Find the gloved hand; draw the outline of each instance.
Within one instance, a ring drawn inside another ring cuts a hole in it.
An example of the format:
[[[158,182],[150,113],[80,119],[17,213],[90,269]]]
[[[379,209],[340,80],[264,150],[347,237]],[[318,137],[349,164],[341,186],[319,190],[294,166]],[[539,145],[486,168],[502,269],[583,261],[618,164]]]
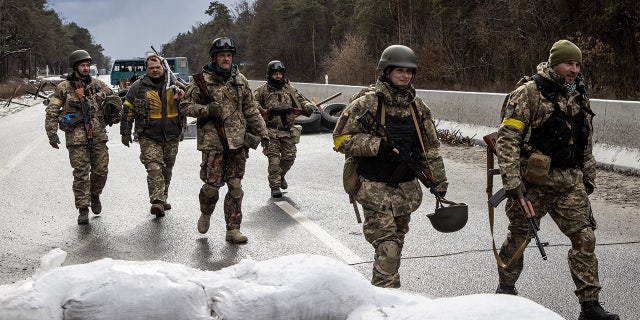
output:
[[[381,140],[377,156],[383,158],[389,158],[393,156],[394,154],[394,149],[393,144],[390,143],[384,140]]]
[[[517,200],[518,199],[523,198],[526,191],[524,184],[521,181],[520,183],[516,188],[512,189],[505,189],[505,195],[510,198]]]
[[[591,195],[594,191],[595,187],[590,183],[588,182],[584,182],[584,184],[587,195]]]
[[[121,141],[125,146],[129,147],[131,142],[132,142],[132,138],[130,134],[129,135],[125,134],[121,136]]]
[[[59,149],[58,143],[59,144],[60,144],[60,140],[57,134],[55,134],[50,136],[49,137],[49,143],[53,148],[58,149]]]

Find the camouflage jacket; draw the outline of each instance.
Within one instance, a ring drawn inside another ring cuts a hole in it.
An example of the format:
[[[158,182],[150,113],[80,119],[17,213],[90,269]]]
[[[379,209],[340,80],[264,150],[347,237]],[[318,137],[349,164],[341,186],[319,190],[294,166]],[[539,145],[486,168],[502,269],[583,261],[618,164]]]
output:
[[[504,111],[504,117],[498,132],[496,147],[498,162],[501,172],[504,188],[508,190],[516,188],[523,179],[528,157],[524,147],[528,141],[532,129],[539,127],[547,121],[554,111],[553,103],[542,96],[534,81],[528,81],[509,94],[509,102]],[[592,116],[585,111],[581,111],[580,105],[577,99],[581,94],[576,89],[569,97],[563,92],[559,94],[557,99],[561,110],[565,112],[570,109],[570,114],[576,114],[580,112],[584,112],[589,126],[589,134],[585,149],[582,169],[578,168],[561,169],[552,167],[549,174],[549,178],[544,185],[560,192],[567,191],[579,182],[588,183],[595,187],[596,169],[596,162],[592,153],[592,137],[593,133]],[[537,75],[557,83],[549,73],[547,62],[542,62],[537,67]],[[581,77],[577,77],[578,85],[582,86]],[[587,98],[585,105],[590,111],[590,105]]]
[[[106,131],[107,121],[104,110],[108,103],[112,103],[120,107],[120,98],[103,82],[95,78],[88,77],[88,80],[81,82],[84,89],[85,99],[89,107],[89,111],[93,130],[93,142],[95,143],[108,141],[108,136]],[[82,110],[79,98],[76,94],[72,81],[79,81],[73,73],[69,78],[58,84],[48,105],[45,110],[46,114],[45,121],[45,129],[48,136],[55,135],[59,127],[59,120],[69,114],[74,114],[78,116],[82,116]],[[72,127],[69,127],[65,130],[66,146],[87,144],[86,130],[83,121]],[[110,114],[111,123],[117,123],[120,119],[120,114]]]
[[[421,127],[422,138],[425,144],[426,158],[422,160],[432,173],[436,182],[436,191],[446,191],[448,186],[443,160],[439,151],[440,145],[430,109],[426,105],[421,98],[416,96],[412,101],[408,101],[406,96],[400,96],[390,90],[388,86],[380,81],[376,81],[375,91],[369,91],[349,104],[343,111],[337,123],[333,133],[334,145],[335,150],[349,156],[374,157],[378,155],[381,140],[379,136],[372,134],[357,121],[357,117],[368,111],[376,115],[378,104],[378,96],[382,97],[387,115],[395,117],[410,117],[410,104],[415,103],[417,113],[416,117]],[[357,196],[359,202],[363,203],[368,202],[375,206],[378,201],[389,201],[395,215],[406,214],[416,210],[421,202],[422,194],[417,178],[409,182],[401,183],[397,189],[385,186],[385,183],[369,181],[365,179]],[[385,200],[376,195],[376,189],[385,192]]]
[[[243,147],[247,127],[256,135],[264,138],[268,137],[266,126],[253,98],[247,79],[234,67],[230,77],[226,82],[218,75],[205,67],[203,74],[211,102],[207,104],[207,99],[200,90],[194,80],[190,82],[186,92],[179,105],[180,110],[185,116],[208,120],[216,117],[222,120],[230,150]],[[213,121],[208,121],[203,125],[197,128],[197,144],[198,150],[224,150]],[[215,114],[208,114],[212,109]]]
[[[298,116],[292,111],[299,110],[304,115],[310,116],[314,111],[312,103],[307,100],[287,81],[282,89],[278,89],[271,86],[268,82],[263,84],[254,91],[254,97],[259,109],[265,120],[269,132],[270,138],[275,138],[279,135],[284,135],[288,136],[290,127],[294,124],[295,118]],[[282,116],[269,110],[277,110],[280,112],[286,112]],[[286,123],[282,123],[284,118]],[[284,111],[281,109],[288,109]]]

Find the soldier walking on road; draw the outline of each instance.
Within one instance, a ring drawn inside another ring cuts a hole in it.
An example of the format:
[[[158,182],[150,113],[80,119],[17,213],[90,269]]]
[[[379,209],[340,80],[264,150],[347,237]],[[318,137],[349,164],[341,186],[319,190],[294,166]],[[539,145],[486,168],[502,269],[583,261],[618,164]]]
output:
[[[416,56],[410,48],[400,45],[391,45],[383,51],[377,67],[381,73],[372,90],[366,90],[363,95],[347,105],[336,124],[333,134],[335,149],[349,157],[354,157],[357,163],[359,178],[361,185],[355,196],[357,201],[362,205],[365,218],[362,230],[366,239],[375,249],[371,283],[376,286],[397,288],[401,286],[399,272],[400,262],[405,236],[408,231],[411,214],[421,205],[423,192],[420,184],[411,170],[397,170],[403,165],[397,156],[398,150],[394,148],[392,143],[372,133],[356,119],[369,111],[394,136],[404,141],[414,154],[419,155],[420,160],[432,173],[435,181],[431,191],[444,197],[448,187],[443,160],[439,152],[439,142],[430,110],[417,94],[411,83],[417,69]],[[399,181],[397,187],[388,185],[391,180]]]
[[[211,215],[219,198],[219,189],[226,184],[229,188],[224,200],[224,213],[226,225],[226,241],[237,243],[246,243],[248,239],[240,230],[242,216],[241,205],[244,194],[241,183],[245,170],[247,151],[245,147],[245,135],[248,128],[261,139],[264,155],[268,152],[269,139],[267,129],[253,98],[247,79],[237,70],[237,66],[232,63],[236,50],[233,40],[227,37],[220,37],[212,42],[209,52],[212,61],[204,67],[201,73],[195,74],[180,105],[180,110],[187,116],[197,118],[197,145],[202,154],[200,177],[204,183],[200,190],[199,197],[201,215],[197,224],[198,231],[203,234],[208,231]]]
[[[104,83],[98,79],[90,77],[89,72],[92,59],[86,50],[75,50],[69,57],[69,66],[73,67],[73,72],[57,86],[46,109],[45,128],[51,147],[58,149],[60,142],[57,132],[58,128],[65,132],[66,146],[68,150],[70,162],[73,169],[73,189],[76,207],[79,211],[77,224],[86,224],[90,221],[88,217],[89,207],[94,214],[100,214],[102,210],[100,196],[107,180],[109,158],[107,145],[108,137],[105,127],[119,122],[122,105],[119,97]]]
[[[145,59],[146,75],[143,76],[131,86],[126,95],[124,104],[120,129],[123,144],[128,147],[132,141],[132,127],[135,121],[135,131],[139,137],[140,151],[140,160],[146,168],[148,191],[151,205],[150,213],[158,217],[163,217],[166,210],[170,210],[171,206],[167,201],[169,188],[172,176],[172,170],[176,160],[184,119],[178,109],[178,101],[184,93],[179,82],[172,83],[168,74],[169,70],[164,70],[162,59],[159,55],[151,55]]]
[[[291,168],[296,158],[296,142],[299,138],[300,131],[293,128],[295,119],[300,114],[310,116],[313,112],[313,104],[303,97],[293,85],[285,78],[286,70],[285,65],[279,60],[270,61],[267,67],[267,82],[259,87],[254,92],[254,97],[265,120],[268,129],[270,141],[267,155],[269,160],[268,171],[268,179],[272,197],[278,198],[282,197],[281,189],[288,189],[288,184],[284,177]]]
[[[569,269],[576,287],[575,293],[581,305],[580,320],[599,319],[619,320],[617,315],[604,310],[598,301],[601,288],[598,275],[598,261],[595,254],[596,239],[594,234],[595,222],[592,218],[588,195],[595,189],[596,163],[592,153],[593,115],[580,72],[582,61],[582,53],[576,45],[566,40],[560,40],[551,47],[548,61],[538,64],[536,75],[511,93],[503,114],[503,119],[497,135],[496,150],[504,188],[507,196],[506,213],[509,219],[509,231],[499,253],[503,261],[509,261],[523,243],[532,241],[528,223],[517,202],[528,194],[538,216],[542,218],[547,212],[559,228],[571,240],[572,246],[568,253]],[[521,255],[513,264],[498,268],[499,284],[496,292],[517,295],[515,284],[522,272],[524,259]]]

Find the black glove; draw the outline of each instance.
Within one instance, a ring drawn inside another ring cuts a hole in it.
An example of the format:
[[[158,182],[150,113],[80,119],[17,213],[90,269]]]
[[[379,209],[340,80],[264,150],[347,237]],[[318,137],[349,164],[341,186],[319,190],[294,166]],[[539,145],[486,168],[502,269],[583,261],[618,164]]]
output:
[[[267,149],[269,148],[269,141],[270,141],[268,137],[262,137],[261,140],[261,144],[262,148]]]
[[[516,188],[507,190],[506,188],[505,191],[505,195],[510,198],[517,200],[524,197],[524,195],[526,192],[526,190],[524,185],[521,181],[520,183]]]
[[[595,187],[590,183],[589,182],[585,182],[584,184],[587,195],[591,195],[594,191]]]
[[[132,142],[132,138],[130,134],[125,134],[121,136],[121,141],[125,146],[129,147],[131,142]]]
[[[394,156],[394,153],[393,148],[394,150],[393,144],[390,143],[384,140],[381,140],[377,156],[383,158],[389,158]]]
[[[57,134],[55,134],[50,136],[49,137],[49,143],[53,148],[58,149],[59,149],[58,143],[59,144],[60,144],[60,140]]]

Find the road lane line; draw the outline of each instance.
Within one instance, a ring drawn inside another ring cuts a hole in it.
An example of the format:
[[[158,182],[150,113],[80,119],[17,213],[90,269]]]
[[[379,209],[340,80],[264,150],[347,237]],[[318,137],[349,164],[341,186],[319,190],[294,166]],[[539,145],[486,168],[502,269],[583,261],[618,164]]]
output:
[[[322,228],[305,216],[288,202],[286,201],[276,201],[275,204],[279,206],[282,210],[288,214],[330,248],[348,264],[352,264],[362,262],[364,260],[329,234]]]
[[[41,144],[45,137],[41,136],[39,138],[34,140],[23,149],[16,155],[6,164],[0,170],[0,179],[2,179],[8,174],[24,160],[28,155],[37,145]]]

